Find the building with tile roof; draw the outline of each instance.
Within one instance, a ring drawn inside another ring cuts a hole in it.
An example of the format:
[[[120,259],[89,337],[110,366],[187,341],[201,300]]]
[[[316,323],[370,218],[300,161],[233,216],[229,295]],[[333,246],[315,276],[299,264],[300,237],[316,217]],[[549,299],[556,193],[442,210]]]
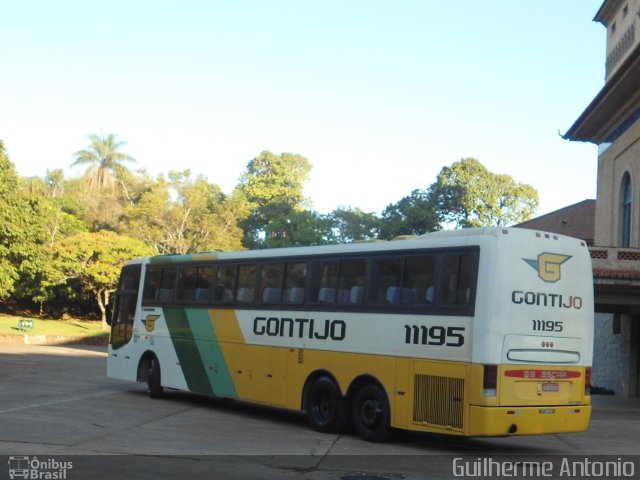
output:
[[[621,395],[640,396],[640,0],[605,0],[593,19],[607,28],[606,68],[605,84],[563,137],[568,140],[594,143],[599,146],[598,157],[597,194],[594,206],[593,242],[590,247],[593,264],[594,286],[596,306],[596,340],[594,350],[594,369],[593,384],[610,389]],[[537,219],[553,231],[557,231],[560,217],[569,217],[575,212],[575,218],[567,218],[567,230],[572,222],[578,237],[588,240],[588,231],[579,203]]]

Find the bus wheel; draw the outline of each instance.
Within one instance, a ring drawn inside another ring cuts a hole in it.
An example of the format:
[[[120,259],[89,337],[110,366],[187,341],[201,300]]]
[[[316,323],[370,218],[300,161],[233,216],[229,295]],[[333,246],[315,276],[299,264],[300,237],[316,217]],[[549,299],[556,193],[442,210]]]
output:
[[[349,408],[347,400],[342,396],[338,387],[333,380],[329,377],[324,376],[314,381],[310,387],[305,399],[305,408],[311,427],[317,431],[327,433],[343,431],[348,421]]]
[[[365,440],[371,442],[382,442],[388,439],[391,433],[390,418],[390,408],[384,390],[376,384],[370,383],[362,387],[356,394],[353,401],[352,417],[354,426],[359,436]]]
[[[163,388],[161,384],[161,377],[160,364],[158,360],[154,355],[150,360],[147,381],[148,391],[150,398],[161,398],[163,394]]]

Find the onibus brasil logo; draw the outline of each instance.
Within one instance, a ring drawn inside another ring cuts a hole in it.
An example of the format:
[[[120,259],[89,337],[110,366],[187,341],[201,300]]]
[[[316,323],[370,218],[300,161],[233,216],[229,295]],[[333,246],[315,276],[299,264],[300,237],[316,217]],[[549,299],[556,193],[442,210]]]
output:
[[[67,480],[67,471],[73,469],[73,462],[69,461],[60,461],[52,458],[42,459],[38,459],[38,457],[20,456],[10,456],[8,460],[9,476],[11,480],[17,479],[50,480]]]
[[[538,255],[537,259],[522,259],[538,272],[538,277],[544,281],[550,283],[555,283],[561,279],[561,265],[573,257],[565,255],[545,252]]]

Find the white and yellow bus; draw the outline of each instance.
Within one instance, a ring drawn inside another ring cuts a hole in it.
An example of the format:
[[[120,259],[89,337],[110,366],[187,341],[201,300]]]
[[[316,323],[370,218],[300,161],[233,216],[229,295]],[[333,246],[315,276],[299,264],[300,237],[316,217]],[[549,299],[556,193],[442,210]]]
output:
[[[129,261],[123,268],[113,307],[108,362],[108,376],[147,383],[150,395],[157,398],[167,388],[306,411],[312,427],[323,432],[339,432],[351,424],[364,440],[383,441],[393,428],[468,436],[504,436],[584,431],[587,427],[591,411],[589,395],[593,338],[593,291],[590,255],[584,241],[559,235],[514,228],[487,228],[439,232],[396,241],[250,251],[157,256]]]

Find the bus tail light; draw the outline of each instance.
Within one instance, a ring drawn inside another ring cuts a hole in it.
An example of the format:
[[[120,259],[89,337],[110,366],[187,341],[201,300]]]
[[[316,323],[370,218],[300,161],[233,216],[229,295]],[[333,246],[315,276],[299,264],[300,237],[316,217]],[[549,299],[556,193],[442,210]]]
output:
[[[591,381],[591,374],[592,368],[590,367],[586,367],[585,370],[585,396],[589,396],[590,395]]]
[[[486,397],[495,397],[497,392],[497,365],[484,365],[483,384],[483,395]]]

